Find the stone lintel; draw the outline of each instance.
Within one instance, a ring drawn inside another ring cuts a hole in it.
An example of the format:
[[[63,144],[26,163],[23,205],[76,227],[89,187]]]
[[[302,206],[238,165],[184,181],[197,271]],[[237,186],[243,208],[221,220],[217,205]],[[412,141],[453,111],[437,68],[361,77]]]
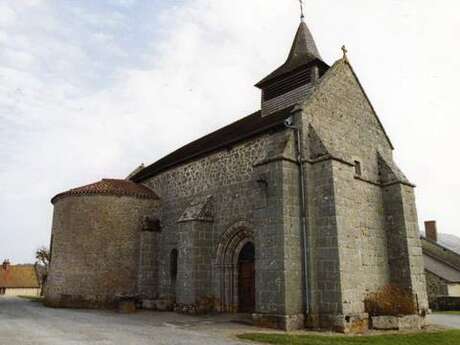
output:
[[[302,162],[307,163],[313,165],[324,161],[331,160],[337,161],[350,166],[354,166],[355,164],[344,159],[330,154],[325,154],[327,155],[324,155],[315,159],[306,159]]]
[[[277,156],[276,156],[264,159],[256,162],[253,166],[256,167],[266,165],[270,163],[282,161],[292,162],[290,163],[298,164],[298,162],[294,159],[291,158],[284,155],[279,155]]]
[[[397,180],[389,182],[380,185],[383,187],[386,187],[394,185],[399,184],[407,186],[414,188],[416,187],[416,185],[406,181]]]
[[[405,185],[414,188],[417,186],[403,179],[397,179],[387,182],[383,183],[378,181],[374,181],[366,179],[361,176],[355,175],[354,178],[363,182],[366,182],[377,186],[384,187],[391,186],[397,184]],[[322,162],[330,160],[336,161],[352,167],[355,165],[354,163],[342,158],[334,156],[330,154],[327,154],[322,156],[315,159],[304,159],[303,162],[313,165]]]

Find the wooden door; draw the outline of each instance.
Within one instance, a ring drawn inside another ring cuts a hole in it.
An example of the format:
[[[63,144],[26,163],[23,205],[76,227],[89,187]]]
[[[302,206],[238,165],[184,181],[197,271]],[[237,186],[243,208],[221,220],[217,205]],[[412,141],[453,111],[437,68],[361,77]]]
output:
[[[254,312],[255,304],[255,266],[254,261],[250,262],[243,262],[245,261],[239,263],[238,291],[239,301],[239,312],[244,313],[250,313]]]

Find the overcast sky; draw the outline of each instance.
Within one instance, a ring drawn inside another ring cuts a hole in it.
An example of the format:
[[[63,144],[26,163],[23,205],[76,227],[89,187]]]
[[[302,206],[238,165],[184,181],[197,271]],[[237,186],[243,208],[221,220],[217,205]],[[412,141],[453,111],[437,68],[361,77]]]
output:
[[[0,259],[9,257],[13,262],[32,262],[35,248],[49,243],[52,215],[51,197],[59,192],[107,177],[123,178],[142,162],[148,164],[186,143],[258,109],[260,93],[252,85],[284,62],[297,27],[299,10],[297,0],[100,0],[0,0]],[[396,148],[394,157],[408,177],[418,186],[416,190],[420,220],[436,219],[442,232],[460,235],[460,165],[458,158],[460,121],[459,100],[460,58],[459,0],[307,0],[306,17],[324,60],[330,64],[341,57],[340,47],[346,43],[351,61]]]

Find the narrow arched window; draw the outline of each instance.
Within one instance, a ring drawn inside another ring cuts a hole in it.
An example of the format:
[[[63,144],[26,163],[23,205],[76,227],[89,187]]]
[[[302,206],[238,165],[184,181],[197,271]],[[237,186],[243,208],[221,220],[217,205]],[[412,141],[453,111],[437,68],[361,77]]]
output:
[[[178,266],[178,253],[177,249],[173,249],[171,252],[170,257],[170,273],[171,283],[171,287],[174,293],[175,293],[175,287],[177,278]]]

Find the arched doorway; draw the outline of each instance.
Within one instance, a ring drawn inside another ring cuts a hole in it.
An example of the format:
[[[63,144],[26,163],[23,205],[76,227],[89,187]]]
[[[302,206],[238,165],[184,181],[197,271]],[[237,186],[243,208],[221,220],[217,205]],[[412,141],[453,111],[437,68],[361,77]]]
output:
[[[216,296],[218,296],[220,302],[216,307],[217,311],[224,312],[250,312],[255,310],[255,271],[254,267],[255,257],[254,233],[251,224],[245,221],[241,221],[234,224],[223,233],[218,247],[215,268],[217,275]],[[248,295],[239,284],[250,284],[253,291]],[[240,304],[240,295],[241,291],[245,294]],[[251,260],[253,268],[249,269]],[[238,279],[243,276],[243,280]]]
[[[244,245],[239,254],[238,261],[238,312],[245,313],[250,313],[254,312],[255,304],[255,250],[253,242],[249,242]]]

